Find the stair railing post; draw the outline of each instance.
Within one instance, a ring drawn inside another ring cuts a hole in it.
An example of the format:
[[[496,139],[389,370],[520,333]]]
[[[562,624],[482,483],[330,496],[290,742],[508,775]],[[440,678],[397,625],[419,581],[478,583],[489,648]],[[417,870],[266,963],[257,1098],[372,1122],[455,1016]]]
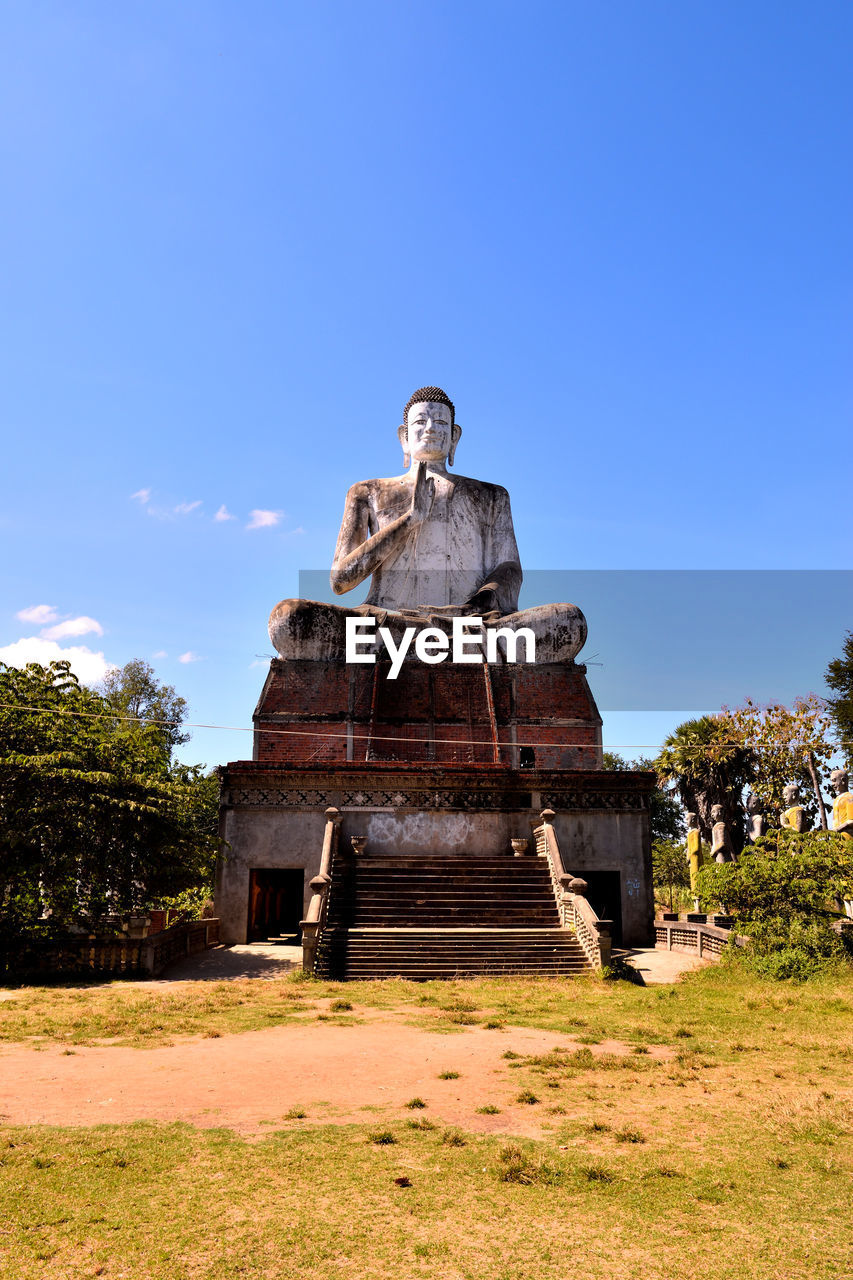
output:
[[[326,820],[319,872],[310,882],[312,893],[305,919],[301,921],[303,956],[303,972],[314,973],[317,948],[321,932],[326,919],[333,858],[337,847],[342,816],[337,808],[331,807],[325,810]]]

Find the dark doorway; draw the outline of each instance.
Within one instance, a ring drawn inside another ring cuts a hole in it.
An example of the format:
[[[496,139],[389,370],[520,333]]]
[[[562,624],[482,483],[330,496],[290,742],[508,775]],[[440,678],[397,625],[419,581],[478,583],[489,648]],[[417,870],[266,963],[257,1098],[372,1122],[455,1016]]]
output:
[[[614,946],[621,947],[622,940],[621,877],[618,871],[584,871],[579,873],[588,885],[588,900],[599,918],[612,920],[612,940]]]
[[[249,942],[271,939],[299,943],[299,927],[303,914],[304,869],[274,869],[262,868],[250,870],[248,926],[247,937]]]

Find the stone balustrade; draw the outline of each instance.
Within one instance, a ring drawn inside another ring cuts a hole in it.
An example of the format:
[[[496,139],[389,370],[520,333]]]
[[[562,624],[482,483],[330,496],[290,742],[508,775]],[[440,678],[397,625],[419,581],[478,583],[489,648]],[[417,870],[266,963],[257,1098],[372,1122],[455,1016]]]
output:
[[[217,945],[219,941],[219,920],[214,918],[194,921],[181,921],[150,936],[68,936],[59,940],[19,942],[13,951],[0,951],[0,975],[6,980],[33,980],[54,976],[157,976],[173,961]]]
[[[303,971],[314,974],[317,948],[321,931],[325,925],[334,859],[338,846],[340,824],[343,817],[337,808],[331,807],[325,810],[326,820],[319,872],[310,882],[312,895],[305,918],[301,922],[303,954]]]
[[[600,919],[586,897],[587,883],[569,872],[564,863],[553,824],[555,812],[549,808],[540,813],[539,824],[532,824],[536,854],[548,859],[562,926],[573,929],[591,965],[598,970],[610,964],[612,950],[611,921]]]
[[[719,960],[725,947],[730,944],[742,947],[747,944],[748,938],[735,933],[733,917],[721,914],[709,915],[699,912],[680,913],[674,912],[662,912],[654,921],[656,948],[694,954],[701,958]]]

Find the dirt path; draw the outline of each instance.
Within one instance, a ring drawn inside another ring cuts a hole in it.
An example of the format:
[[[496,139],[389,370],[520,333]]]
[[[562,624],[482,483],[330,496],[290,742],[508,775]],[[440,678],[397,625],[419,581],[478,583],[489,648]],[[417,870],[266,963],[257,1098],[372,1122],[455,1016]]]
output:
[[[226,1126],[244,1134],[262,1132],[265,1126],[299,1125],[300,1120],[285,1118],[295,1108],[306,1112],[304,1123],[362,1123],[428,1115],[433,1121],[477,1131],[538,1135],[549,1120],[545,1107],[514,1102],[521,1087],[517,1073],[502,1055],[508,1047],[520,1054],[541,1054],[556,1046],[576,1049],[577,1039],[550,1031],[513,1029],[497,1032],[474,1027],[453,1035],[418,1030],[380,1016],[360,1025],[285,1026],[213,1038],[196,1038],[159,1048],[79,1047],[69,1053],[54,1045],[35,1053],[30,1046],[12,1045],[0,1050],[0,1111],[4,1122],[14,1124],[91,1125],[141,1120],[183,1121],[202,1127]],[[594,1052],[627,1052],[626,1047],[613,1042],[594,1045]],[[404,1104],[417,1095],[428,1104],[424,1111],[409,1111]],[[477,1115],[477,1109],[488,1103],[501,1108],[501,1115]],[[460,1079],[440,1080],[440,1071],[459,1071]]]

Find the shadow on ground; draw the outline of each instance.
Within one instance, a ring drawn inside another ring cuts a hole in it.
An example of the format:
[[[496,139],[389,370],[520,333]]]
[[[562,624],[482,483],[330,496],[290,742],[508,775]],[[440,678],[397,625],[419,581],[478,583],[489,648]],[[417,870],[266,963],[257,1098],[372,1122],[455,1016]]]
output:
[[[298,946],[270,943],[255,943],[245,945],[219,946],[192,956],[181,959],[169,966],[158,978],[158,982],[195,981],[218,981],[250,978],[275,979],[302,965],[302,948]]]

